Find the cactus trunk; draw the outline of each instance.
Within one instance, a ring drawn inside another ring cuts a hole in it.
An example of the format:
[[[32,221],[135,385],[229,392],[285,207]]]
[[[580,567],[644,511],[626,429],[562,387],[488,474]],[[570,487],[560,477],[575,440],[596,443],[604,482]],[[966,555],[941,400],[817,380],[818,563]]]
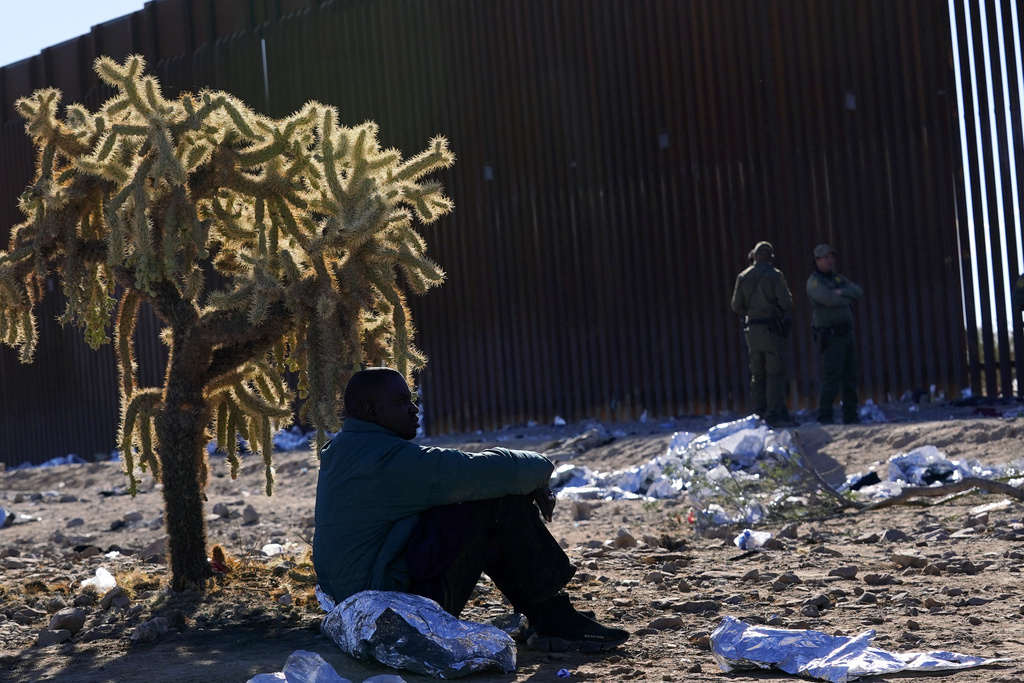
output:
[[[209,410],[203,396],[203,386],[194,370],[199,359],[190,357],[188,346],[175,344],[169,362],[163,408],[157,415],[155,424],[160,447],[161,476],[165,508],[165,523],[168,535],[173,590],[201,590],[212,572],[207,559],[204,511],[206,462],[204,450],[206,425],[210,418]]]

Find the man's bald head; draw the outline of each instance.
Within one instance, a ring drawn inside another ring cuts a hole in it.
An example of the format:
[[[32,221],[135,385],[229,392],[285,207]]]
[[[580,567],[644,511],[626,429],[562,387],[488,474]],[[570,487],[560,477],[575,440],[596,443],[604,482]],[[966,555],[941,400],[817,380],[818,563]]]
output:
[[[346,416],[360,418],[360,413],[364,411],[365,403],[376,401],[384,387],[397,376],[404,381],[404,377],[396,370],[386,367],[371,367],[357,372],[351,376],[344,392],[344,411]]]
[[[344,394],[344,408],[345,416],[374,423],[387,428],[406,439],[411,439],[415,437],[419,424],[418,417],[419,409],[412,401],[412,396],[404,376],[394,369],[383,367],[375,367],[356,372],[350,379]]]

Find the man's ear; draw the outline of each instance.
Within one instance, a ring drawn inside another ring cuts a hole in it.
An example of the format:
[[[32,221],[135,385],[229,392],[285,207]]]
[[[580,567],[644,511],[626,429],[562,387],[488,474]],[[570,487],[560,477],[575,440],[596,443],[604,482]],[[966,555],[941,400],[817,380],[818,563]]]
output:
[[[376,406],[373,401],[365,401],[362,405],[362,409],[363,417],[368,421],[375,421],[377,417]]]

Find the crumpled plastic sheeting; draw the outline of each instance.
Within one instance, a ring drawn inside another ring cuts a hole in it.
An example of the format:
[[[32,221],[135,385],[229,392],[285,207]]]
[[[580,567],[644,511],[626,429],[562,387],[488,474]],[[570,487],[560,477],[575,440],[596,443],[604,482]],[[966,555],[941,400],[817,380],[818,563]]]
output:
[[[935,445],[925,445],[910,451],[892,456],[888,461],[888,473],[879,483],[857,489],[857,495],[862,498],[881,499],[899,495],[905,486],[929,486],[958,482],[967,477],[998,479],[1020,472],[1024,464],[1019,460],[1000,466],[989,467],[975,459],[963,460],[949,460]],[[837,491],[842,492],[852,489],[866,474],[857,473],[849,476]],[[1011,481],[1010,485],[1020,485]]]
[[[504,673],[514,672],[516,664],[515,644],[510,636],[495,626],[461,621],[448,614],[435,602],[423,597],[397,592],[363,591],[348,598],[333,608],[321,623],[321,631],[347,653],[359,659],[374,660],[392,667],[449,680],[487,669],[499,669]]]
[[[876,631],[868,630],[855,637],[831,636],[821,632],[808,630],[792,630],[751,625],[727,615],[711,635],[712,655],[723,672],[746,669],[778,669],[789,674],[800,675],[837,683],[843,683],[867,676],[886,675],[909,671],[926,673],[980,667],[1009,660],[1000,658],[989,659],[945,651],[894,653],[870,646]]]
[[[287,659],[282,671],[269,674],[261,674],[249,679],[246,683],[274,683],[278,682],[295,683],[352,683],[352,681],[339,675],[334,668],[317,653],[301,650],[295,650]]]
[[[607,498],[612,499],[647,497],[672,498],[681,496],[696,473],[712,482],[727,479],[756,479],[761,464],[777,464],[793,457],[791,436],[788,431],[774,432],[755,414],[742,419],[717,425],[701,435],[683,431],[674,433],[666,453],[656,457],[645,464],[609,473],[594,472],[583,466],[567,464],[556,469],[550,484],[552,489],[572,498],[583,499]]]
[[[687,495],[699,513],[700,522],[718,525],[743,522],[753,524],[764,520],[769,512],[760,501],[746,493],[762,486],[762,472],[771,471],[774,476],[796,464],[799,458],[789,431],[774,432],[755,414],[741,419],[716,425],[700,436],[686,431],[674,433],[665,453],[642,465],[608,473],[593,472],[584,466],[567,464],[557,468],[549,485],[562,496],[578,500],[639,498],[676,498]]]

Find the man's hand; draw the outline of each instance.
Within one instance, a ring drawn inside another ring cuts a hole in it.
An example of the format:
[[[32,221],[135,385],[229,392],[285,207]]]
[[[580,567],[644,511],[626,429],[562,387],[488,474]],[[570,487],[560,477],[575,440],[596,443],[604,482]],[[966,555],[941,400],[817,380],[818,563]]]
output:
[[[552,522],[552,515],[556,502],[556,496],[548,486],[544,486],[533,492],[532,496],[534,501],[538,507],[543,518],[548,522]]]

